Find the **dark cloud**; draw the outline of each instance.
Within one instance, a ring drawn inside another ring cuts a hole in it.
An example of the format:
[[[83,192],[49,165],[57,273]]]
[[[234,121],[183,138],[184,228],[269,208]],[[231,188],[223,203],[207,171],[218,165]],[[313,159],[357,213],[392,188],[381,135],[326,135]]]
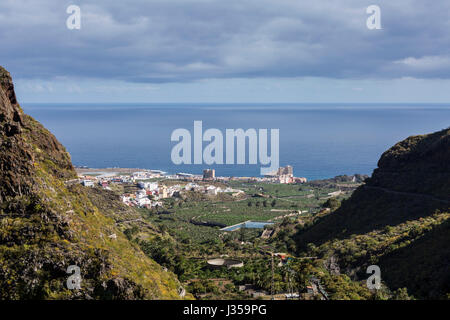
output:
[[[450,44],[449,21],[450,2],[446,0],[425,1],[415,0],[377,1],[382,10],[382,30],[367,30],[366,25],[367,14],[365,10],[373,1],[350,0],[346,1],[243,0],[163,0],[153,1],[133,0],[112,2],[104,0],[67,2],[54,0],[28,1],[3,0],[0,4],[0,43],[0,62],[15,73],[16,77],[54,79],[59,77],[112,79],[136,82],[181,82],[207,78],[274,77],[380,78],[416,77],[421,78],[450,78]],[[68,30],[64,24],[67,18],[66,9],[69,4],[80,5],[82,12],[82,30]]]

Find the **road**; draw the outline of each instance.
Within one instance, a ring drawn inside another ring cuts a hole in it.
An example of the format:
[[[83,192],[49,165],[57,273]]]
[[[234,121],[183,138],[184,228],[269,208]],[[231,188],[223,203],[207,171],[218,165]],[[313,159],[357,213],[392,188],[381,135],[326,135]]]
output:
[[[446,203],[450,203],[450,201],[448,200],[438,198],[430,195],[418,193],[406,192],[397,191],[386,188],[371,186],[369,186],[365,185],[364,188],[372,189],[377,190],[383,191],[388,193],[402,195],[410,196],[421,197],[440,202]]]

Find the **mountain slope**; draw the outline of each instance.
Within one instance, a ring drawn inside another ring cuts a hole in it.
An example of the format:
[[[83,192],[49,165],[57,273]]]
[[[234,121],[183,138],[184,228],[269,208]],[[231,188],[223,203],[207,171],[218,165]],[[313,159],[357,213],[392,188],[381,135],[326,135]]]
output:
[[[300,231],[295,237],[300,252],[311,250],[323,257],[332,256],[338,259],[341,270],[357,278],[366,279],[365,268],[371,264],[378,264],[382,271],[382,278],[391,289],[406,287],[411,293],[420,298],[444,298],[450,291],[450,250],[447,245],[450,240],[449,223],[450,213],[450,128],[428,135],[410,137],[394,146],[383,154],[373,175],[346,200],[339,209],[332,213],[316,219],[312,227]]]
[[[12,81],[8,72],[0,66],[0,275],[0,299],[63,299],[78,298],[111,299],[178,299],[179,283],[175,276],[148,258],[136,245],[129,242],[116,225],[115,217],[102,211],[92,203],[88,188],[77,185],[67,187],[65,181],[77,178],[69,157],[65,149],[48,130],[21,110],[16,98]],[[66,288],[67,272],[68,265],[77,265],[81,270],[81,290],[70,290]],[[110,199],[100,193],[95,200],[121,207],[117,199]]]

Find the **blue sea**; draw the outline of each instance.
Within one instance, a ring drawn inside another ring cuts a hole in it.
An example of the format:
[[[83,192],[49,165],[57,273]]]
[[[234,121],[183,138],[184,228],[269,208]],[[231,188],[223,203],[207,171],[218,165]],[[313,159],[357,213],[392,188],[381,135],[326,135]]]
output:
[[[216,128],[225,133],[225,129],[274,128],[280,130],[280,165],[293,165],[295,176],[305,177],[309,180],[327,178],[343,174],[371,174],[382,153],[397,142],[409,136],[433,132],[450,126],[450,105],[436,104],[426,105],[414,104],[207,104],[22,104],[23,110],[45,125],[65,146],[70,153],[74,164],[94,168],[119,167],[157,169],[171,173],[182,172],[200,174],[204,168],[215,168],[217,176],[260,176],[260,165],[174,165],[171,160],[171,150],[176,143],[170,141],[172,131],[178,128],[185,128],[193,132],[193,122],[200,119],[203,123],[203,129]]]

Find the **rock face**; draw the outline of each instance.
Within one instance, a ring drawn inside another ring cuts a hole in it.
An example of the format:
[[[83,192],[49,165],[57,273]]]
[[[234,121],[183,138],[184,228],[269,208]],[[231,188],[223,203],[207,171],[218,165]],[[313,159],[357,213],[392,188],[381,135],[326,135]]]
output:
[[[446,129],[429,135],[417,136],[410,137],[396,144],[382,155],[378,163],[378,168],[374,172],[371,179],[367,182],[369,186],[381,187],[396,191],[425,194],[439,198],[450,200],[450,130]]]
[[[178,298],[179,283],[175,276],[145,256],[139,248],[130,242],[116,226],[113,216],[104,212],[92,203],[88,188],[77,185],[66,187],[65,181],[76,178],[69,154],[53,135],[39,123],[24,113],[17,102],[13,83],[9,73],[0,66],[0,299],[165,299]],[[70,290],[66,285],[69,275],[65,272],[70,264],[80,267],[82,281],[80,290]],[[106,199],[100,192],[95,198],[97,203],[121,207],[117,200]]]
[[[0,67],[0,85],[3,89],[0,95],[1,118],[0,119],[2,122],[4,121],[15,127],[18,131],[19,126],[23,124],[21,111],[17,103],[13,83],[9,73],[4,69]],[[11,131],[11,127],[10,130],[6,130],[5,133],[8,135],[12,135],[15,133]]]
[[[418,298],[443,298],[450,290],[450,224],[450,128],[432,134],[410,137],[396,144],[382,155],[372,176],[345,201],[338,210],[324,217],[316,219],[313,226],[298,233],[295,239],[301,251],[306,250],[307,244],[314,244],[324,256],[335,255],[338,259],[341,271],[346,270],[348,274],[358,273],[363,278],[367,276],[361,270],[371,264],[380,265],[382,272],[382,278],[394,289],[405,287]]]
[[[67,179],[76,177],[76,174],[72,166],[69,155],[64,148],[51,133],[30,117],[24,114],[17,102],[12,80],[8,72],[4,69],[0,67],[0,178],[2,182],[0,186],[0,201],[20,195],[29,195],[33,192],[33,188],[39,188],[39,181],[34,173],[37,162],[52,164],[47,172],[56,178]]]

